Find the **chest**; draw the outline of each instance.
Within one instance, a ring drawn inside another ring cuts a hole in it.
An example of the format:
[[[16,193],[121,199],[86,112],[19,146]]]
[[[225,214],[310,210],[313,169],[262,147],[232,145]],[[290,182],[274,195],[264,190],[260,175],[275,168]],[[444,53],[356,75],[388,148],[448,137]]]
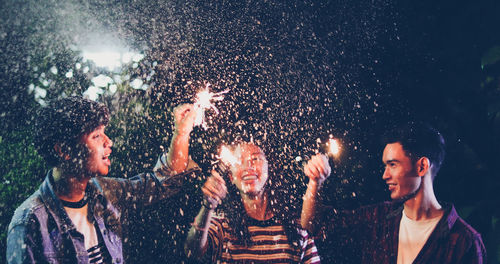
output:
[[[226,232],[224,237],[221,260],[222,263],[251,263],[265,260],[269,263],[299,263],[300,259],[299,253],[296,247],[292,246],[283,227],[284,226],[267,226],[263,227],[259,226],[249,226],[249,229],[251,244],[245,247],[241,241],[237,241],[235,237]]]

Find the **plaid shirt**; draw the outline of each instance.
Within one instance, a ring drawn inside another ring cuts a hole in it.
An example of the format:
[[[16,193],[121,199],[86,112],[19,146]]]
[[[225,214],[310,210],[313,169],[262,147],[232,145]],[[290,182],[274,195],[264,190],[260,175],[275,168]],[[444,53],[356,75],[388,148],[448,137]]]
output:
[[[329,209],[323,212],[321,221],[326,224],[318,235],[336,247],[333,252],[342,263],[397,263],[399,230],[403,207],[403,203],[389,202],[364,207],[354,210],[337,211]],[[486,251],[479,233],[459,217],[453,205],[444,203],[444,214],[415,259],[413,264],[428,263],[486,263]]]

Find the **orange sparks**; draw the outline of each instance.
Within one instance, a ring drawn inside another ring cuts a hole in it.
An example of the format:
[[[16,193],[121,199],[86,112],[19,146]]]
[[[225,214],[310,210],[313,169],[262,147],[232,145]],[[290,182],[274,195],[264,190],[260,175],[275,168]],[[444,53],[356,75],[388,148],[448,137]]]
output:
[[[239,161],[238,159],[227,146],[222,146],[221,149],[219,156],[219,158],[224,164],[232,166],[233,166],[240,162]]]
[[[209,87],[212,85],[209,83],[207,83],[204,89],[203,89],[197,93],[194,104],[194,108],[197,114],[194,125],[197,126],[201,126],[205,129],[207,129],[207,123],[205,117],[205,111],[209,109],[214,110],[216,114],[220,113],[212,101],[220,101],[224,99],[223,95],[229,91],[227,90],[217,93],[210,92]]]
[[[330,138],[326,144],[327,144],[328,154],[328,156],[335,157],[340,153],[341,148],[339,143],[338,140],[334,139],[335,138]]]

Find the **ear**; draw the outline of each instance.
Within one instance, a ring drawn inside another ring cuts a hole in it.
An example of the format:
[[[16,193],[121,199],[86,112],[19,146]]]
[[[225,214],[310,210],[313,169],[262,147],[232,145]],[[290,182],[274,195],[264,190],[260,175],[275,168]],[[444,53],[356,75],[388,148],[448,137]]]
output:
[[[55,150],[59,157],[65,160],[69,160],[70,158],[70,156],[62,151],[62,149],[59,143],[56,143],[54,146],[54,150]]]
[[[231,185],[233,183],[233,179],[232,172],[229,172],[228,175]]]
[[[427,157],[423,157],[419,159],[418,159],[416,163],[416,167],[419,178],[420,177],[424,176],[429,172],[430,168],[430,162],[428,158]]]

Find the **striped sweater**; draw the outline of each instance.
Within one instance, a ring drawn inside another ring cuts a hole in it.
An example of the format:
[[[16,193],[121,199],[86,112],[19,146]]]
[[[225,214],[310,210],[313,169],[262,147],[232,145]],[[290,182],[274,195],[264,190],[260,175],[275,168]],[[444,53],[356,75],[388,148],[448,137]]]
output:
[[[231,235],[231,230],[226,219],[221,216],[214,216],[211,221],[208,233],[208,246],[206,258],[213,263],[298,263],[316,264],[321,262],[312,238],[309,238],[305,230],[298,230],[302,237],[299,247],[293,247],[288,240],[283,226],[272,219],[261,221],[250,219],[248,228],[251,236],[252,245],[247,247],[239,243],[234,243],[236,238]]]

